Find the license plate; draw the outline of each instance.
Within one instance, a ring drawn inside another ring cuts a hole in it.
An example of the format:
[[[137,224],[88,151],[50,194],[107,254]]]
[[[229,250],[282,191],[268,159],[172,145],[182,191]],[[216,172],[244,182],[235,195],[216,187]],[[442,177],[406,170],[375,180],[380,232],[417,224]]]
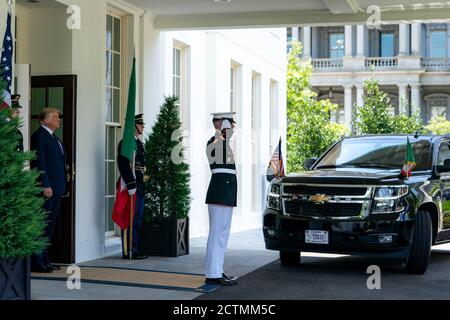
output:
[[[329,242],[328,231],[310,230],[305,230],[305,243],[320,244],[328,244]]]

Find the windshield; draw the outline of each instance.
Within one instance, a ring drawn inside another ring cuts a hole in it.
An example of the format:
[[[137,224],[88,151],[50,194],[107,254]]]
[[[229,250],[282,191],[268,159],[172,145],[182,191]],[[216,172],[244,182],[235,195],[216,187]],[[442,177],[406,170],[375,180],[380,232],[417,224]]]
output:
[[[343,140],[338,143],[315,165],[315,169],[343,167],[368,167],[392,169],[401,169],[406,159],[406,137],[381,137],[348,138]],[[431,142],[427,140],[410,138],[416,164],[414,171],[430,170],[430,164]]]

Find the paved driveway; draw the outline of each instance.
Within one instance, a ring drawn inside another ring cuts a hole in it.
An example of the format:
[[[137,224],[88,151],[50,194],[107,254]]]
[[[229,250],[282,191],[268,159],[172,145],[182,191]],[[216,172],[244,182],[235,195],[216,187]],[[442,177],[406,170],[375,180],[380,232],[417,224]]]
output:
[[[287,300],[300,299],[435,299],[450,299],[450,245],[442,245],[433,248],[431,263],[425,275],[413,275],[404,273],[401,269],[399,262],[395,260],[383,260],[363,257],[332,255],[309,253],[302,255],[302,264],[294,267],[283,266],[277,261],[272,262],[261,268],[241,278],[237,286],[225,287],[197,298],[202,300],[207,299],[283,299]],[[367,281],[370,275],[366,273],[369,265],[379,265],[381,272],[381,290],[368,290]]]

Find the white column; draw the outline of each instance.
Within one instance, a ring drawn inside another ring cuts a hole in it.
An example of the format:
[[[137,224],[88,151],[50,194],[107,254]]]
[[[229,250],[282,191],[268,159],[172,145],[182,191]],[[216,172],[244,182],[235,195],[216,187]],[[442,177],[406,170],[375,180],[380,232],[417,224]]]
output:
[[[303,30],[303,58],[311,58],[311,27],[309,26],[305,26],[301,29]]]
[[[293,27],[292,30],[292,40],[300,41],[299,40],[299,28],[297,27]]]
[[[405,55],[406,53],[406,34],[407,24],[405,23],[400,23],[399,26],[399,55]]]
[[[346,25],[345,28],[345,56],[352,56],[352,25]]]
[[[363,106],[364,102],[364,86],[363,84],[360,84],[356,85],[356,105],[359,107]]]
[[[419,23],[413,23],[411,26],[411,54],[414,55],[420,55],[420,34],[421,24]]]
[[[407,98],[407,85],[405,84],[398,84],[399,93],[398,94],[399,110],[399,114],[403,114],[407,115],[408,114],[408,110],[407,109],[402,107],[402,100],[408,103]]]
[[[352,90],[353,86],[351,85],[344,85],[344,92],[345,94],[344,105],[345,123],[350,130],[353,128],[351,128],[352,114]]]
[[[357,28],[357,56],[364,56],[365,49],[364,47],[365,45],[364,32],[365,34],[364,25],[358,25]]]
[[[412,84],[410,85],[411,89],[411,113],[413,113],[417,110],[419,110],[420,112],[421,102],[421,96],[420,91],[421,87],[420,84]]]

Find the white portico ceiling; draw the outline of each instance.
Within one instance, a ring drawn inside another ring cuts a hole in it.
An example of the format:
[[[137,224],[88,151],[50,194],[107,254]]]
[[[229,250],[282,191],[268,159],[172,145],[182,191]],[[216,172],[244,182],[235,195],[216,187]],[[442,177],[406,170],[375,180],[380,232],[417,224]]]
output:
[[[219,28],[264,27],[298,25],[321,25],[354,24],[366,22],[368,17],[374,12],[366,13],[369,6],[378,6],[381,13],[381,23],[404,21],[431,20],[429,19],[450,21],[450,1],[428,0],[282,0],[232,0],[228,2],[217,2],[213,0],[126,0],[132,4],[143,9],[155,16],[155,27],[163,29],[196,29]]]

